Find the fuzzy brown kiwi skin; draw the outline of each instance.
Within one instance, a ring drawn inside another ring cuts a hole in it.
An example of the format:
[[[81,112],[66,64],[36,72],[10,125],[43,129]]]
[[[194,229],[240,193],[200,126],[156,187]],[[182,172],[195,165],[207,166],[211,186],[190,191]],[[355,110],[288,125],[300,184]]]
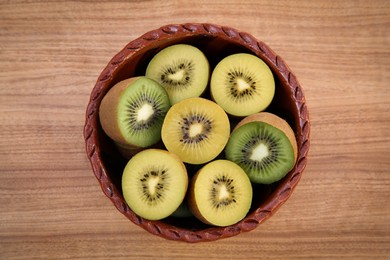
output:
[[[292,146],[294,155],[294,160],[296,163],[298,151],[297,143],[294,131],[292,129],[288,123],[283,119],[279,117],[274,114],[267,112],[261,112],[259,113],[253,114],[242,119],[235,127],[232,132],[233,132],[241,126],[251,122],[264,122],[269,124],[279,129],[286,135],[290,142]]]
[[[173,153],[169,153],[171,152],[164,150],[166,149],[162,149],[163,150],[168,153],[172,156],[176,158],[177,160],[181,162],[181,166],[185,173],[187,173],[186,183],[183,185],[185,185],[185,189],[188,193],[189,184],[190,185],[187,171],[186,167],[184,163],[180,158],[180,157]],[[183,202],[186,198],[186,195],[183,199],[182,204]],[[162,150],[160,149],[158,149],[158,150]]]
[[[200,170],[192,177],[190,184],[188,188],[188,205],[193,215],[199,220],[206,224],[213,225],[213,224],[209,222],[204,218],[200,212],[195,199],[195,183],[197,178],[198,178]]]
[[[113,140],[117,143],[130,148],[137,148],[137,146],[127,143],[124,136],[122,135],[117,123],[117,114],[118,110],[117,105],[121,96],[126,89],[128,85],[138,80],[141,77],[134,77],[119,82],[111,88],[103,98],[99,108],[99,115],[100,123],[105,133]]]
[[[151,146],[147,147],[141,147],[133,145],[122,144],[117,142],[114,142],[118,151],[121,155],[123,157],[126,159],[130,159],[135,155],[140,152],[147,149],[165,149],[163,144],[161,140],[159,142]]]

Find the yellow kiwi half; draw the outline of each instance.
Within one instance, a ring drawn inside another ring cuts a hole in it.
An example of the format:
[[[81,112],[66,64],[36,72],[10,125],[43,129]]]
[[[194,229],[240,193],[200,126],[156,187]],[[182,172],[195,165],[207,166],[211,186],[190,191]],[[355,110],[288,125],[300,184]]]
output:
[[[188,178],[185,166],[177,156],[164,150],[156,149],[148,149],[138,153],[130,159],[123,171],[122,180],[122,187],[124,199],[129,207],[138,215],[146,219],[153,220],[158,220],[167,217],[177,210],[183,201],[185,197],[188,185]]]
[[[267,64],[259,58],[253,55],[244,53],[239,53],[228,56],[221,60],[213,70],[210,83],[210,89],[212,98],[230,115],[242,117],[262,111],[271,103],[275,92],[275,84],[273,75]]]
[[[244,218],[248,212],[250,208],[252,200],[252,188],[251,183],[246,173],[236,164],[227,160],[216,160],[207,164],[198,171],[191,181],[189,191],[189,206],[194,215],[200,220],[205,223],[217,226],[228,226],[236,223]]]
[[[167,150],[178,155],[184,162],[192,164],[202,164],[210,161],[219,155],[224,148],[228,140],[230,132],[230,123],[227,115],[223,109],[214,102],[203,98],[190,98],[181,101],[170,108],[164,120],[161,133],[163,142]]]
[[[168,93],[171,104],[174,104],[184,99],[199,96],[204,92],[207,86],[209,78],[209,63],[202,51],[195,47],[187,44],[176,44],[163,49],[154,56],[149,63],[146,70],[145,75],[162,85]]]

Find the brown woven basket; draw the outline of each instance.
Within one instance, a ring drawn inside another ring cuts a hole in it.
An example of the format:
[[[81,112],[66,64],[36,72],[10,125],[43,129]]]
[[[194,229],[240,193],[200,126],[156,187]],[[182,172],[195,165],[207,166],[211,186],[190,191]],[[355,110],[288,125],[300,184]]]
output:
[[[100,75],[92,91],[86,113],[86,120],[84,130],[84,135],[87,155],[91,163],[93,171],[103,191],[119,211],[134,223],[153,234],[169,239],[190,242],[211,241],[236,235],[240,233],[252,230],[275,213],[278,208],[288,199],[300,179],[307,162],[307,156],[310,144],[309,138],[310,130],[308,111],[302,89],[295,76],[282,59],[265,44],[247,33],[232,28],[210,24],[189,24],[170,25],[148,32],[127,44],[118,54],[114,56]],[[122,195],[121,184],[122,171],[127,161],[121,157],[112,142],[104,133],[100,125],[98,113],[100,104],[103,97],[114,84],[126,78],[135,76],[144,75],[146,67],[153,55],[163,48],[178,43],[185,43],[193,45],[202,50],[209,59],[211,70],[217,62],[227,55],[240,52],[252,53],[266,62],[274,73],[276,87],[275,98],[267,110],[287,120],[295,132],[298,145],[298,157],[296,165],[285,178],[274,184],[255,187],[251,210],[245,218],[237,224],[226,227],[213,227],[204,224],[194,218],[175,218],[171,217],[158,221],[150,221],[137,216],[126,204]]]

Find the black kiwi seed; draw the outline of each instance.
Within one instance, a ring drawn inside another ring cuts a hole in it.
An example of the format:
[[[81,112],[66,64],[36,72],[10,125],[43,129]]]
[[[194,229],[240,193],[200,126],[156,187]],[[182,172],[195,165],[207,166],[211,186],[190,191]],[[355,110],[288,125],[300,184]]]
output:
[[[211,120],[207,118],[203,115],[192,115],[187,118],[183,118],[181,122],[178,123],[181,125],[181,128],[182,138],[178,141],[188,144],[198,143],[208,138],[208,136],[212,129],[212,124]],[[196,124],[197,123],[202,124],[202,129],[203,129],[202,133],[199,134],[193,137],[190,137],[189,133],[190,127],[192,124]]]
[[[257,88],[256,83],[253,78],[252,76],[248,75],[241,71],[233,70],[235,71],[228,72],[227,75],[228,75],[227,80],[227,85],[230,85],[231,87],[226,89],[232,97],[237,98],[241,98],[245,96],[251,96],[257,93]],[[237,79],[240,79],[239,78],[243,80],[248,84],[250,85],[250,88],[241,91],[237,89]]]
[[[128,122],[128,127],[129,131],[142,131],[148,129],[153,126],[156,120],[162,116],[164,112],[161,106],[158,101],[158,98],[154,98],[148,93],[142,93],[135,98],[128,100],[127,106],[127,110],[128,114],[126,121]],[[137,121],[137,112],[144,104],[149,104],[153,109],[154,113],[148,120],[140,121],[142,122]]]
[[[194,65],[192,61],[185,60],[181,60],[175,61],[170,67],[166,67],[162,68],[160,79],[162,84],[168,89],[180,88],[184,88],[188,86],[193,76]],[[184,70],[184,74],[182,78],[179,80],[175,80],[170,78],[169,75],[173,75],[179,71],[180,70]]]
[[[213,180],[213,186],[211,190],[210,191],[210,201],[212,202],[212,206],[217,209],[221,206],[226,206],[237,202],[235,198],[235,188],[233,184],[233,179],[228,178],[224,175],[221,176],[223,177],[217,177],[217,178]],[[229,197],[227,198],[222,199],[222,200],[217,197],[220,189],[224,185],[226,189],[229,194]]]
[[[167,170],[165,169],[153,169],[151,170],[147,170],[145,174],[139,180],[141,183],[142,192],[144,196],[144,197],[149,203],[156,204],[158,199],[161,199],[163,196],[164,183],[162,182],[166,179],[165,177]],[[158,183],[156,185],[156,192],[152,195],[149,191],[148,181],[150,177],[154,177],[152,178],[158,177],[159,179]]]
[[[242,149],[243,156],[242,157],[240,161],[240,163],[248,165],[250,169],[254,168],[258,168],[262,169],[267,167],[269,165],[273,164],[274,162],[278,160],[278,144],[276,139],[270,137],[272,136],[266,132],[263,132],[262,135],[254,136],[244,145],[244,149]],[[270,155],[269,155],[260,162],[251,160],[249,158],[252,150],[255,145],[260,144],[258,143],[263,143],[268,149],[270,151]]]

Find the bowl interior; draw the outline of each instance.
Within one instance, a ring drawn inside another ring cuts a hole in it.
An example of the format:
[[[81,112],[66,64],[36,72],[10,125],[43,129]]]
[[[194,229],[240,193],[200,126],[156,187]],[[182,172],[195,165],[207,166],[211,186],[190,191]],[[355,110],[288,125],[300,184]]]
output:
[[[253,185],[254,196],[251,209],[248,215],[247,219],[255,219],[256,223],[246,229],[252,229],[259,223],[270,216],[289,196],[295,186],[306,163],[305,158],[308,149],[301,149],[308,145],[308,133],[307,114],[301,89],[294,76],[280,58],[264,44],[258,41],[252,42],[253,38],[245,39],[246,34],[241,34],[233,29],[228,32],[220,27],[215,27],[218,31],[211,33],[202,27],[196,31],[191,31],[182,28],[169,35],[161,29],[149,33],[131,42],[112,59],[100,76],[91,96],[89,111],[94,107],[93,113],[87,111],[87,121],[93,121],[93,131],[91,135],[86,125],[85,135],[92,140],[96,152],[90,158],[95,174],[100,182],[105,193],[111,198],[118,209],[136,224],[142,225],[146,223],[154,225],[158,230],[154,232],[158,235],[165,236],[162,230],[166,228],[170,230],[179,232],[188,231],[201,237],[200,232],[222,230],[220,235],[215,237],[223,237],[223,228],[217,228],[204,224],[193,217],[189,218],[177,218],[171,217],[158,221],[148,221],[138,217],[127,207],[122,197],[121,178],[123,169],[127,162],[119,153],[113,143],[103,132],[98,120],[98,108],[103,97],[111,87],[120,81],[130,77],[144,75],[148,63],[157,52],[166,47],[174,44],[183,43],[192,45],[202,50],[210,62],[210,72],[219,61],[230,54],[239,53],[250,53],[260,57],[267,63],[273,72],[276,86],[275,96],[271,104],[266,110],[286,119],[295,132],[298,144],[298,161],[294,169],[282,180],[271,185]],[[232,127],[240,120],[231,117]],[[188,175],[193,175],[197,168],[193,166]],[[242,231],[243,227],[237,224],[240,230],[231,234]],[[302,108],[306,114],[302,120]],[[204,97],[209,98],[209,93],[205,92]],[[108,184],[110,192],[104,190]],[[142,226],[147,230],[151,231],[148,227]],[[264,216],[260,216],[261,211]]]

